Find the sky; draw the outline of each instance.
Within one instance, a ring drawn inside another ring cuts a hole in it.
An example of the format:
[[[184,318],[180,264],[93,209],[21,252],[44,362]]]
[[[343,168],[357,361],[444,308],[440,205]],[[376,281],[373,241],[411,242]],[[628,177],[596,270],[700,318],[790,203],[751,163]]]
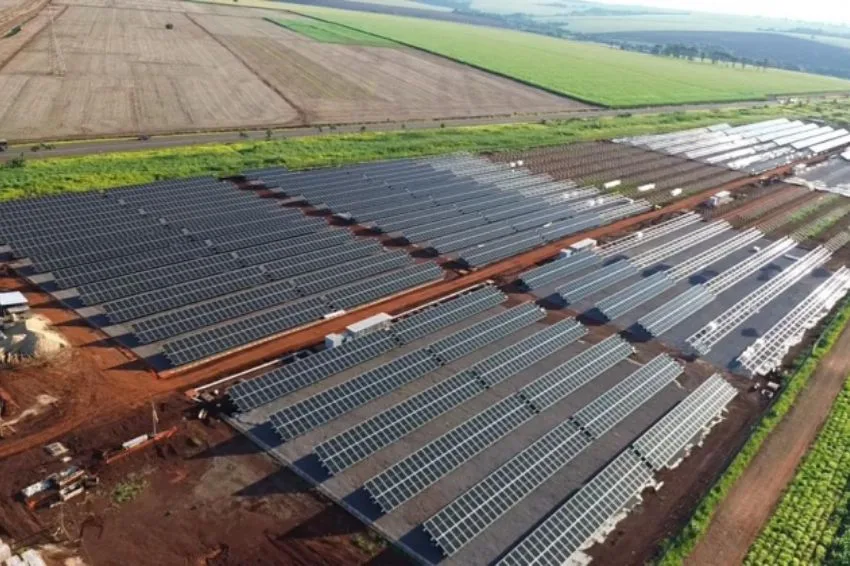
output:
[[[681,10],[757,16],[765,16],[831,23],[839,23],[850,24],[850,0],[691,0],[595,0],[603,3],[625,5],[639,5]]]

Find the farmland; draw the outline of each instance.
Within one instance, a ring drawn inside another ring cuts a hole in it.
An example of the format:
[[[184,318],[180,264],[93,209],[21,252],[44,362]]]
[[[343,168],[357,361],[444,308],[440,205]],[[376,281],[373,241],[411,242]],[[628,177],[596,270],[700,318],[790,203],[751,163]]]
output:
[[[605,42],[628,43],[648,45],[666,45],[679,44],[697,47],[705,52],[719,51],[754,62],[767,61],[771,66],[792,69],[805,69],[811,72],[840,77],[850,77],[850,65],[847,61],[850,51],[841,46],[831,45],[804,37],[794,37],[786,34],[758,32],[644,31],[625,32],[600,34],[593,37]]]
[[[283,13],[188,3],[156,3],[137,10],[132,1],[121,0],[108,6],[71,1],[54,9],[56,35],[61,57],[56,57],[42,15],[16,35],[0,41],[0,55],[5,61],[0,72],[0,88],[6,95],[0,105],[0,131],[9,139],[34,139],[246,128],[281,127],[310,124],[382,122],[388,120],[426,119],[579,110],[585,105],[408,48],[385,49],[389,42],[291,16],[287,20]],[[272,16],[299,29],[295,32],[263,19]]]
[[[731,69],[705,64],[619,51],[603,46],[518,32],[393,16],[353,12],[289,4],[284,6],[294,11],[378,35],[581,100],[615,107],[757,99],[779,94],[847,90],[850,86],[846,81],[779,70]]]
[[[394,42],[341,26],[325,22],[289,19],[285,18],[281,19],[270,18],[268,20],[294,32],[300,33],[318,42],[373,46],[378,47],[397,47]]]

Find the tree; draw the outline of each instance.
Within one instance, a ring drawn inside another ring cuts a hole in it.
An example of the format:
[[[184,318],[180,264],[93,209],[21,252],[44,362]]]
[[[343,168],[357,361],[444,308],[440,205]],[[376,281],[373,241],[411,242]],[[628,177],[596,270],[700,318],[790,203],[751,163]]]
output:
[[[265,136],[267,141],[269,141],[271,140],[273,135],[273,131],[271,129],[267,129],[265,132]]]
[[[167,23],[165,27],[168,30],[173,30],[174,27],[172,23]]]

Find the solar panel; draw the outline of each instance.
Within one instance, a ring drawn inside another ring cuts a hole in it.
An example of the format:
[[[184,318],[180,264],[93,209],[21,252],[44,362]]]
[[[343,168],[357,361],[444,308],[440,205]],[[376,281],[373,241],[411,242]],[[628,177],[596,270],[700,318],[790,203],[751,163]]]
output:
[[[345,286],[327,293],[325,297],[335,310],[351,308],[389,297],[401,291],[419,286],[429,282],[442,279],[443,271],[432,262],[415,265]]]
[[[405,239],[411,242],[424,242],[436,238],[442,237],[448,234],[456,233],[486,224],[486,220],[482,217],[477,215],[464,215],[459,217],[448,220],[441,220],[434,223],[417,226],[404,232]]]
[[[582,251],[565,258],[559,259],[524,273],[519,278],[525,286],[532,290],[537,289],[549,284],[557,281],[584,269],[598,265],[603,262],[603,258],[591,251]]]
[[[352,261],[366,257],[374,256],[384,249],[379,243],[368,241],[363,242],[357,241],[352,241],[328,249],[315,251],[270,262],[263,265],[264,272],[270,277],[276,279],[281,279],[321,270],[330,265],[349,265]]]
[[[567,303],[573,304],[584,298],[594,294],[616,283],[624,280],[639,273],[639,269],[626,259],[613,263],[559,287],[557,291]]]
[[[257,266],[236,271],[221,273],[208,277],[116,300],[102,305],[110,320],[115,323],[120,323],[212,298],[218,296],[263,284],[267,281],[262,269]]]
[[[358,259],[342,264],[335,265],[325,269],[304,274],[291,279],[294,286],[304,295],[310,295],[318,293],[360,280],[365,277],[411,264],[412,260],[405,251],[396,251]]]
[[[548,242],[552,242],[573,234],[601,225],[602,222],[598,215],[594,213],[587,214],[562,221],[553,223],[551,227],[540,229],[541,238]]]
[[[416,495],[483,450],[534,416],[533,412],[519,397],[513,396],[504,399],[421,448],[417,451],[366,482],[365,487],[373,498],[385,512],[389,512]]]
[[[175,310],[163,312],[148,318],[135,321],[130,325],[139,340],[145,343],[152,343],[219,323],[229,319],[270,308],[298,298],[298,293],[293,289],[288,281],[280,281],[219,297],[203,303],[199,303]]]
[[[574,320],[568,319],[551,326],[488,358],[470,368],[424,391],[317,447],[317,452],[330,470],[336,473],[409,433],[470,398],[483,392],[488,387],[515,374],[577,339],[586,333],[586,329]],[[483,373],[484,378],[478,374],[479,370]]]
[[[489,388],[530,367],[537,362],[579,339],[587,333],[587,329],[582,325],[573,319],[565,319],[542,330],[517,343],[512,345],[473,365],[471,368]]]
[[[574,422],[595,437],[600,437],[674,380],[684,370],[681,366],[666,355],[662,354],[652,360],[579,411],[572,417]]]
[[[556,473],[590,444],[589,438],[597,438],[612,428],[675,378],[653,365],[654,360],[619,384],[590,403],[573,417],[554,428],[424,523],[425,528],[448,556],[453,554]],[[658,359],[670,360],[662,354]]]
[[[545,243],[537,233],[524,232],[520,234],[509,236],[459,252],[459,256],[470,266],[479,267],[514,256],[520,253],[540,246]]]
[[[113,278],[131,273],[149,270],[154,268],[186,262],[211,255],[214,251],[202,244],[194,244],[182,249],[163,251],[158,250],[150,254],[138,254],[124,258],[114,258],[91,264],[62,268],[52,272],[58,287],[63,289],[78,286],[96,281]]]
[[[480,289],[451,300],[436,305],[402,319],[393,324],[391,331],[398,341],[402,344],[406,344],[477,314],[478,314],[498,305],[507,299],[506,295],[494,287],[487,286]]]
[[[246,412],[322,380],[333,374],[339,373],[375,358],[397,347],[396,343],[388,332],[380,331],[363,336],[298,360],[253,379],[239,383],[229,389],[228,394],[240,411]]]
[[[533,443],[441,510],[422,525],[448,557],[456,552],[575,457],[591,444],[591,440],[568,419]]]
[[[659,471],[674,464],[689,444],[693,442],[724,409],[737,393],[736,389],[725,381],[719,374],[714,374],[699,387],[669,412],[649,430],[636,440],[632,446],[655,470]]]
[[[484,225],[483,226],[433,239],[429,244],[441,254],[448,253],[472,246],[478,243],[494,239],[514,233],[514,229],[508,224],[502,223]]]
[[[670,278],[666,272],[659,272],[638,281],[626,288],[605,298],[597,303],[596,307],[610,320],[614,320],[675,286],[675,282]]]
[[[389,393],[439,368],[439,365],[427,349],[420,349],[406,354],[343,383],[287,407],[273,415],[270,420],[276,431],[284,441],[290,440],[324,424],[342,415]]]
[[[567,502],[548,518],[498,562],[498,566],[544,566],[567,563],[572,555],[611,518],[619,514],[652,480],[652,473],[642,461],[630,451],[625,451],[614,460],[570,498]]]
[[[532,303],[526,303],[513,308],[450,335],[431,344],[428,348],[441,363],[448,364],[463,357],[516,331],[542,319],[546,316],[544,311]]]
[[[278,241],[273,241],[237,250],[236,254],[245,265],[254,265],[266,263],[285,258],[293,257],[310,253],[321,253],[321,250],[334,247],[354,240],[350,233],[342,230],[325,230],[314,234]]]
[[[308,299],[286,305],[194,334],[173,340],[164,344],[162,349],[167,358],[176,366],[184,365],[242,346],[252,343],[321,318],[327,311],[326,305],[318,299]]]
[[[446,379],[376,415],[368,420],[339,434],[316,446],[315,451],[326,467],[333,473],[338,473],[417,429],[438,416],[456,407],[486,390],[473,372],[463,371]]]
[[[519,394],[525,398],[536,410],[542,411],[554,405],[581,387],[629,357],[633,351],[632,346],[627,342],[617,335],[613,335],[560,365],[532,382],[520,390]]]
[[[638,324],[653,336],[660,336],[679,324],[706,306],[714,300],[714,295],[710,293],[701,284],[690,288],[678,296],[673,298],[647,315],[638,320]]]

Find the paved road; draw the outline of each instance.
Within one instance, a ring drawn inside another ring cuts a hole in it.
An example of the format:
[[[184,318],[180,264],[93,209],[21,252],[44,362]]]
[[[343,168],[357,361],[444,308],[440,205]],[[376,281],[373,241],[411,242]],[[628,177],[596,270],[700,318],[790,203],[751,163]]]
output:
[[[626,110],[579,110],[560,113],[483,118],[466,118],[435,121],[407,122],[384,122],[376,124],[337,126],[334,131],[328,128],[306,127],[274,130],[274,138],[290,138],[367,131],[390,131],[405,128],[409,130],[438,129],[443,123],[447,127],[460,126],[491,125],[534,122],[544,120],[614,116],[628,112],[632,114],[653,114],[691,110],[747,108],[768,105],[778,105],[778,102],[755,101],[745,102],[699,105],[654,107]],[[250,140],[261,140],[266,138],[265,130],[240,132],[236,131],[154,136],[144,142],[134,138],[93,141],[64,142],[49,150],[31,151],[33,143],[11,145],[8,151],[0,155],[0,163],[22,154],[28,159],[40,159],[52,157],[80,156],[93,154],[171,148],[212,143],[229,143]]]

